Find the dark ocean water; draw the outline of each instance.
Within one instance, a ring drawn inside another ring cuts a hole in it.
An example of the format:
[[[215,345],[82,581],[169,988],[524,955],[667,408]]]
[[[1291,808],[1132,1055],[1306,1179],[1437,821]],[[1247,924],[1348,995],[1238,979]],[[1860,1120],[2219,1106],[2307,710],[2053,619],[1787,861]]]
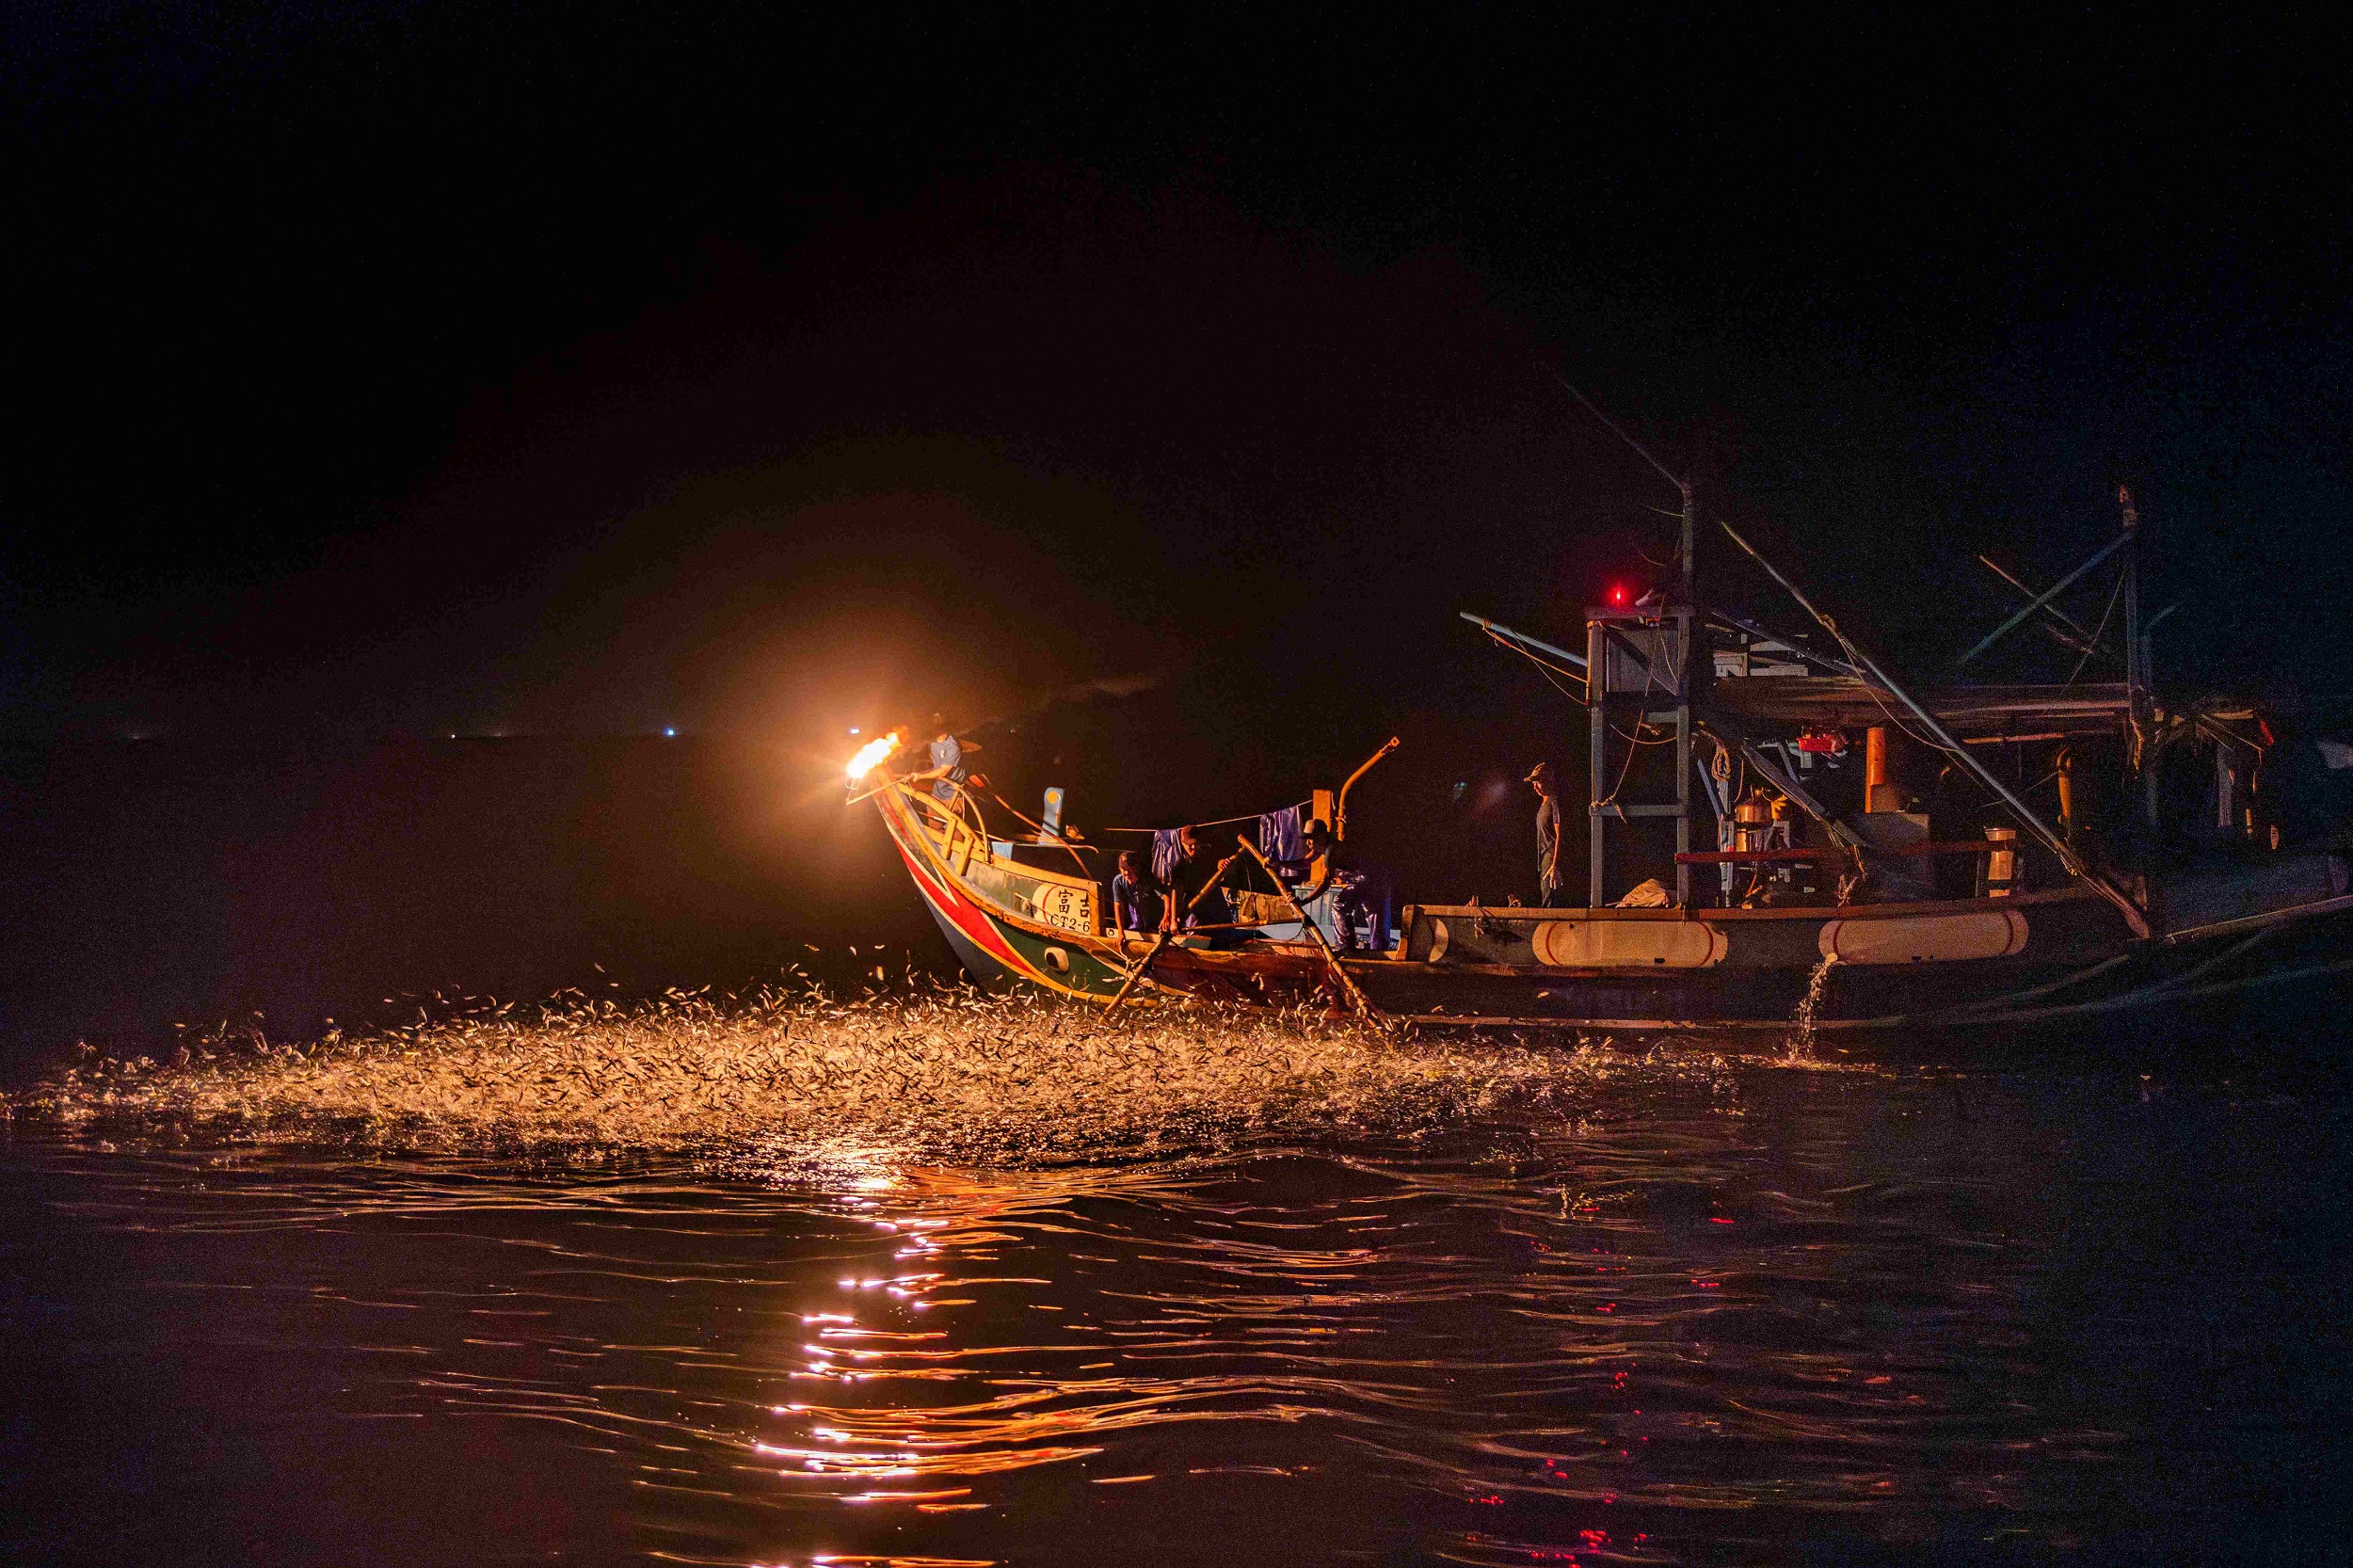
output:
[[[2136,1060],[2121,1037],[2010,1069],[1800,1065],[1684,1044],[1642,1054],[1473,1043],[1404,1050],[1317,1027],[1159,1018],[1119,1028],[968,1001],[915,1008],[789,1005],[744,1016],[697,1008],[452,1027],[362,1044],[91,1077],[17,1111],[1,1144],[0,1558],[25,1562],[1393,1563],[2304,1562],[2344,1560],[2353,1384],[2353,1116],[2334,1065]]]

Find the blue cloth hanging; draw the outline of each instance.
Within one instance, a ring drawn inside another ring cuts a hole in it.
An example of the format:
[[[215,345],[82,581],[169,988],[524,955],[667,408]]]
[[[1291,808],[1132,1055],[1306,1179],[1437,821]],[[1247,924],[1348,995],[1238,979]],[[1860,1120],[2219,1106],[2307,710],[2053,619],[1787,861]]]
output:
[[[1152,837],[1151,868],[1155,879],[1164,886],[1169,886],[1181,855],[1177,829],[1155,830]]]
[[[1257,820],[1257,842],[1260,851],[1269,860],[1278,862],[1301,859],[1305,854],[1304,832],[1305,822],[1304,808],[1292,805],[1272,813],[1260,815]]]

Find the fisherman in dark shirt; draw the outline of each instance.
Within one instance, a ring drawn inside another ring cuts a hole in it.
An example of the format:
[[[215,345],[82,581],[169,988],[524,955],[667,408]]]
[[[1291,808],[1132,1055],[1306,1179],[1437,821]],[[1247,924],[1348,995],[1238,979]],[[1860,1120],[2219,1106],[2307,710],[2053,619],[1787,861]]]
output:
[[[1310,820],[1301,832],[1302,853],[1297,857],[1273,859],[1268,862],[1288,892],[1295,891],[1313,878],[1316,861],[1329,852],[1331,845],[1328,830],[1322,822]]]
[[[1230,924],[1233,911],[1225,888],[1221,886],[1194,904],[1195,897],[1223,872],[1230,859],[1220,861],[1210,858],[1194,826],[1182,826],[1178,838],[1179,856],[1172,872],[1161,928],[1169,930],[1191,930],[1204,924]]]
[[[1155,931],[1161,925],[1166,890],[1152,876],[1142,856],[1133,851],[1122,851],[1118,857],[1118,872],[1111,887],[1113,910],[1120,929],[1129,931]]]
[[[1326,932],[1336,952],[1353,952],[1358,944],[1356,926],[1360,920],[1369,920],[1370,913],[1365,896],[1366,876],[1343,864],[1339,843],[1333,839],[1325,823],[1312,820],[1303,832],[1303,853],[1300,857],[1272,862],[1273,868],[1296,900],[1313,879],[1317,861],[1326,859],[1327,875],[1322,891],[1307,901],[1321,904],[1326,918],[1317,922]],[[1303,912],[1316,918],[1303,904]]]
[[[1536,817],[1536,832],[1538,843],[1537,907],[1555,907],[1554,899],[1561,885],[1559,861],[1561,843],[1561,813],[1558,797],[1556,774],[1550,761],[1539,761],[1525,778],[1536,791],[1541,799]]]

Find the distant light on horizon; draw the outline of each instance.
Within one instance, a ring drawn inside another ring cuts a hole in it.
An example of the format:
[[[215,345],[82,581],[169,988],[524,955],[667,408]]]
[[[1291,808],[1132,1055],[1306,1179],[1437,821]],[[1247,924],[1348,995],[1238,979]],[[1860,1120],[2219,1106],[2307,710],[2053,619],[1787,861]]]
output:
[[[847,733],[852,736],[856,736],[860,734],[861,730],[859,727],[850,727]]]
[[[664,736],[667,738],[674,738],[678,732],[674,727],[665,727],[663,731]]]

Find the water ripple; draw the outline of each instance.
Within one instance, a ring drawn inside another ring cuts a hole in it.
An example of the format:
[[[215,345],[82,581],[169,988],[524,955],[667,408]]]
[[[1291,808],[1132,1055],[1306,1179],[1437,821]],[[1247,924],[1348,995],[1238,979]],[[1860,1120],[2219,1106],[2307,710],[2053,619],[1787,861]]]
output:
[[[74,1270],[155,1344],[243,1357],[344,1469],[462,1490],[466,1465],[536,1466],[617,1492],[630,1551],[696,1563],[1166,1560],[1731,1561],[1779,1558],[1838,1531],[1885,1544],[2028,1527],[2046,1542],[2085,1527],[2143,1426],[2073,1383],[2049,1260],[2066,1236],[2046,1180],[2066,1142],[2036,1106],[1989,1089],[1964,1122],[1934,1080],[1805,1071],[1711,1055],[1478,1044],[1403,1051],[1320,1020],[1156,1016],[1117,1036],[1056,1011],[934,1000],[728,1016],[689,1009],[666,1042],[655,1016],[458,1020],[402,1036],[75,1078],[18,1103],[7,1159],[40,1225],[10,1233],[28,1279]],[[666,1102],[517,1096],[557,1059],[628,1056]],[[968,1103],[968,1071],[941,1058],[957,1028],[1006,1092]]]

